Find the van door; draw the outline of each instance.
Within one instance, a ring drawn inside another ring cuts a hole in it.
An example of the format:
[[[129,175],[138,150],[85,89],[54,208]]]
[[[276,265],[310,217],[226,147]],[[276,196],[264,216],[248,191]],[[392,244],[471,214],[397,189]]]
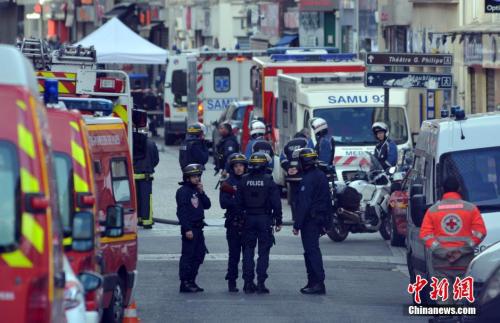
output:
[[[239,67],[236,62],[227,62],[215,61],[213,62],[209,61],[204,64],[205,66],[203,76],[203,90],[201,94],[201,98],[203,101],[203,121],[205,125],[210,125],[219,118],[222,112],[228,108],[230,103],[237,100],[240,92]]]

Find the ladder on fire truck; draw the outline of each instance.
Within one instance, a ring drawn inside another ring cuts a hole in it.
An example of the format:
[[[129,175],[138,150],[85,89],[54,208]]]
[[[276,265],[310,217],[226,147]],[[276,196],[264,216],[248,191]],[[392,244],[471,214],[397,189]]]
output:
[[[36,38],[23,38],[22,42],[18,43],[18,47],[25,57],[32,60],[35,69],[38,70],[50,69],[50,55],[48,46],[46,41]]]

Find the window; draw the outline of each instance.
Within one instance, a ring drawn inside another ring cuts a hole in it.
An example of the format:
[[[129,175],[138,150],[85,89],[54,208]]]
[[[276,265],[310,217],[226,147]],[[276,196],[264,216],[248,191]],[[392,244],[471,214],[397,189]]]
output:
[[[67,154],[56,152],[54,155],[55,173],[58,196],[58,205],[62,219],[63,231],[66,236],[70,236],[72,229],[72,214],[73,208],[72,193],[73,191],[72,174],[73,173],[71,159]]]
[[[174,99],[175,103],[180,104],[186,104],[187,102],[187,97],[186,99],[187,93],[187,72],[184,70],[176,70],[172,72],[171,90],[174,95]]]
[[[290,116],[290,124],[293,125],[295,124],[295,113],[296,107],[295,103],[291,102],[290,101],[289,109],[290,107],[290,112],[289,110]]]
[[[230,72],[229,68],[218,68],[214,69],[214,91],[219,93],[224,92],[229,92],[231,87],[230,84]]]
[[[114,197],[116,202],[119,203],[129,202],[131,197],[130,190],[130,186],[129,182],[127,164],[125,159],[113,159],[111,162],[111,170],[112,184]]]
[[[282,125],[284,128],[288,128],[288,127],[289,115],[288,117],[289,106],[288,101],[284,100],[283,99],[282,106]]]
[[[0,252],[12,251],[19,240],[21,228],[19,204],[20,188],[19,169],[16,151],[14,145],[0,140],[0,229]]]
[[[390,107],[387,118],[386,119],[383,107],[356,107],[352,108],[323,108],[314,110],[314,117],[321,117],[327,121],[329,128],[329,133],[333,135],[338,146],[373,146],[377,144],[376,138],[374,136],[371,128],[373,123],[379,121],[385,122],[389,127],[390,137],[397,144],[402,144],[408,142],[408,133],[406,116],[403,108]]]
[[[304,128],[310,129],[309,128],[310,115],[308,111],[305,111],[304,114]]]
[[[476,204],[480,208],[491,210],[500,210],[500,170],[500,147],[492,147],[488,148],[460,151],[444,154],[440,159],[441,169],[439,182],[442,183],[449,176],[455,177],[459,180],[462,197],[466,200]]]

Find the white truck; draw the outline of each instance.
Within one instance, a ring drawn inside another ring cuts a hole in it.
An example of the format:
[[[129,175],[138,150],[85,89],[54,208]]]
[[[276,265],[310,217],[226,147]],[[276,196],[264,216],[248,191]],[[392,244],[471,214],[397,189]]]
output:
[[[277,111],[277,127],[279,131],[279,142],[277,154],[280,154],[285,144],[299,131],[304,128],[308,128],[312,132],[309,122],[313,117],[321,117],[327,121],[329,128],[329,134],[333,135],[336,143],[334,162],[339,181],[350,181],[360,166],[362,152],[373,152],[377,142],[371,128],[372,124],[377,121],[382,121],[388,124],[390,132],[389,136],[398,145],[398,151],[412,148],[412,144],[407,114],[408,97],[406,89],[391,89],[389,99],[389,109],[384,109],[384,89],[366,88],[363,83],[363,72],[344,73],[340,72],[320,75],[288,75],[282,74],[278,76],[278,91],[279,95]],[[276,179],[280,184],[284,183],[284,175],[282,171],[279,177],[275,172]],[[313,142],[315,142],[314,134],[312,136]],[[398,155],[402,157],[401,151]]]

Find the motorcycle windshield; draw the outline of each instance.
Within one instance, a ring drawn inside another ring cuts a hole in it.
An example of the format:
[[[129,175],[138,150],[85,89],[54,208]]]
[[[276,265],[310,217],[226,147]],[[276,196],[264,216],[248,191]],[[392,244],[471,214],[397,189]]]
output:
[[[368,152],[363,152],[362,154],[358,156],[358,160],[360,169],[361,170],[365,172],[382,171],[384,170],[382,166],[378,160],[374,155]]]

